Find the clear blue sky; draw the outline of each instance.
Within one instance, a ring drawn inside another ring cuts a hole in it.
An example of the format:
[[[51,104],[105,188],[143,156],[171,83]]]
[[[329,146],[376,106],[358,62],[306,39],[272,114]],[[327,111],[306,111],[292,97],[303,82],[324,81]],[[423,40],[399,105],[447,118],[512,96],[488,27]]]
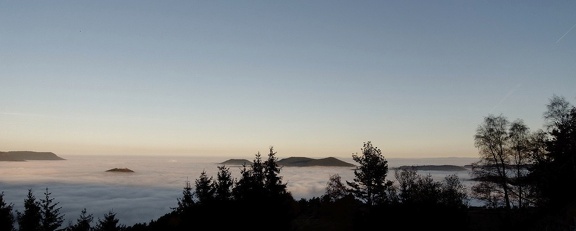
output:
[[[229,1],[0,1],[0,151],[21,150],[50,151],[63,155],[82,154],[213,155],[252,157],[258,150],[265,155],[272,145],[280,156],[347,157],[361,150],[364,141],[372,141],[388,158],[405,157],[476,157],[478,152],[473,143],[473,134],[486,115],[501,114],[512,120],[521,118],[534,130],[542,128],[544,107],[555,93],[575,104],[576,95],[576,1]]]

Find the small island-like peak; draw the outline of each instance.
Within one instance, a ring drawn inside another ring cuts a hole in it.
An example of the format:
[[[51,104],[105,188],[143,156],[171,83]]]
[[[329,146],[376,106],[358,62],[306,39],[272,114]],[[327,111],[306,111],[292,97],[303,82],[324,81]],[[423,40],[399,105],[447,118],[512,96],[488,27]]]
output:
[[[134,172],[134,171],[128,168],[112,168],[114,169],[110,169],[105,172],[125,172],[129,173]]]
[[[252,164],[252,162],[246,159],[230,159],[220,163],[218,164],[233,166],[240,166],[244,164],[247,165],[247,166]]]

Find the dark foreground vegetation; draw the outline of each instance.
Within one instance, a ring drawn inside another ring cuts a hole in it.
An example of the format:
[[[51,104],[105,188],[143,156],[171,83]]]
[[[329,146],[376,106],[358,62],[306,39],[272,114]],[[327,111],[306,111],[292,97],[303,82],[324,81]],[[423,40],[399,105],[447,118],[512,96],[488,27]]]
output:
[[[24,211],[13,211],[13,205],[6,203],[0,193],[0,231],[76,230],[95,231],[211,230],[479,230],[576,230],[576,108],[560,97],[553,96],[544,115],[548,122],[545,130],[530,132],[520,119],[510,122],[503,116],[488,115],[478,128],[474,139],[480,155],[480,161],[473,164],[472,174],[477,180],[469,195],[456,175],[449,175],[442,181],[434,181],[430,175],[419,175],[414,168],[401,168],[394,171],[395,181],[388,180],[388,164],[381,151],[369,141],[364,144],[361,154],[352,154],[353,159],[357,164],[353,181],[342,182],[338,174],[330,176],[323,196],[295,201],[282,180],[275,150],[271,147],[266,161],[258,153],[250,165],[243,165],[239,179],[232,178],[228,167],[221,165],[215,178],[203,172],[193,183],[187,182],[177,203],[171,212],[149,222],[125,226],[110,212],[97,220],[84,209],[76,221],[65,225],[58,206],[47,189],[38,201],[30,189],[24,203]],[[487,204],[482,207],[472,207],[467,203],[470,198],[480,199]]]

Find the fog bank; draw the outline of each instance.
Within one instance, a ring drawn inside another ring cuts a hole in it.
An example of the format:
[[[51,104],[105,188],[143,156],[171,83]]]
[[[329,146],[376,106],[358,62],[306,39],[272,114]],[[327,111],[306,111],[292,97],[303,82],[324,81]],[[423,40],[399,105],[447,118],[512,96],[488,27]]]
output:
[[[216,177],[218,163],[227,160],[221,157],[167,157],[157,156],[153,157],[115,156],[64,156],[67,160],[55,161],[0,162],[0,191],[4,192],[6,201],[13,204],[16,211],[23,211],[23,205],[28,189],[32,189],[37,199],[43,198],[46,187],[62,208],[61,213],[65,215],[65,226],[70,221],[75,221],[83,208],[95,216],[95,222],[109,211],[115,212],[121,223],[127,225],[153,220],[171,211],[172,208],[177,206],[177,200],[181,195],[186,181],[193,183],[204,169],[209,176]],[[345,167],[283,167],[280,174],[288,189],[296,200],[303,198],[309,199],[323,194],[330,175],[339,174],[343,181],[353,179],[353,168]],[[462,165],[470,163],[470,159],[449,159],[441,158],[436,160],[410,159],[389,159],[389,166],[433,164],[451,164]],[[125,168],[133,169],[135,173],[112,173],[104,171],[113,168]],[[240,174],[240,166],[229,166],[233,178],[238,178]],[[433,177],[438,180],[454,172],[431,172]],[[469,177],[467,172],[455,172],[466,185]],[[390,170],[389,178],[393,180],[394,173]],[[351,159],[342,159],[347,162],[354,163]]]

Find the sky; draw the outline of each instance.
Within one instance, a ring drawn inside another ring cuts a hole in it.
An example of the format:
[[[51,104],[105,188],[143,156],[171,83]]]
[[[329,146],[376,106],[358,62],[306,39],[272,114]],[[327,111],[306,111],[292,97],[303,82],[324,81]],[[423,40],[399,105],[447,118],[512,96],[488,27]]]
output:
[[[489,114],[506,116],[509,120],[522,119],[533,131],[542,128],[544,123],[542,116],[550,99],[556,94],[576,104],[576,1],[209,1],[0,1],[0,151],[22,150],[49,151],[64,155],[182,155],[253,157],[256,152],[266,154],[272,145],[278,156],[347,157],[360,152],[364,142],[370,141],[388,158],[437,157],[477,157],[473,137],[477,127]]]

